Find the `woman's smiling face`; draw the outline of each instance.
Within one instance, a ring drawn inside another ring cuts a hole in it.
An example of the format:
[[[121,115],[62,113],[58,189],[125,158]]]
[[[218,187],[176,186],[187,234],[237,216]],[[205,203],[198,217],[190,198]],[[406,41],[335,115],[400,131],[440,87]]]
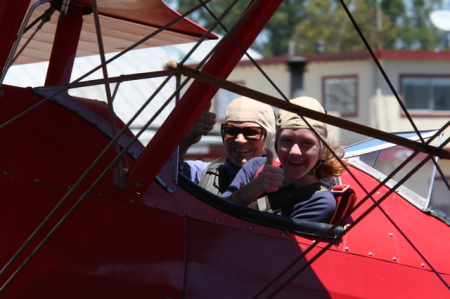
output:
[[[321,148],[319,140],[315,133],[308,129],[283,129],[278,137],[277,148],[278,157],[283,168],[285,176],[292,180],[297,180],[306,176],[316,164],[319,158]]]

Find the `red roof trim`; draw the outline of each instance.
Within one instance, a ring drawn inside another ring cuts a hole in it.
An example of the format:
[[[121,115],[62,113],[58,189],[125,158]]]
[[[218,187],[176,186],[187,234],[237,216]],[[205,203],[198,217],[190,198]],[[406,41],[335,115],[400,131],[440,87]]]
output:
[[[326,53],[305,55],[301,56],[282,56],[270,57],[257,60],[259,65],[267,65],[285,63],[289,60],[298,57],[303,57],[309,62],[324,62],[333,61],[356,60],[367,60],[372,58],[369,52],[365,51],[361,51],[359,52]],[[374,52],[378,59],[395,60],[435,60],[439,61],[444,60],[450,60],[450,52],[441,52],[437,53],[432,51],[417,51],[395,50],[381,50]],[[252,65],[252,61],[241,61],[238,66],[248,66]]]

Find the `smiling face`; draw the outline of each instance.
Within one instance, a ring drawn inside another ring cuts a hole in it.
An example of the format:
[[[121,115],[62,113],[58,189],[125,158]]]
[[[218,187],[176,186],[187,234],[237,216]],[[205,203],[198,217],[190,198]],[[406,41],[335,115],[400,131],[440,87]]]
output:
[[[307,175],[315,165],[319,158],[320,152],[320,142],[317,136],[310,129],[283,129],[278,137],[277,148],[278,157],[283,168],[286,179],[290,183],[294,183],[299,186],[315,182],[318,179],[313,175]]]
[[[247,161],[254,157],[260,157],[263,153],[264,149],[265,135],[259,140],[254,140],[247,138],[243,135],[241,131],[238,135],[234,137],[230,137],[224,136],[223,141],[226,153],[228,158],[234,165],[238,167],[242,167]],[[260,128],[261,126],[254,122],[237,122],[231,121],[226,124],[238,127],[255,127]]]

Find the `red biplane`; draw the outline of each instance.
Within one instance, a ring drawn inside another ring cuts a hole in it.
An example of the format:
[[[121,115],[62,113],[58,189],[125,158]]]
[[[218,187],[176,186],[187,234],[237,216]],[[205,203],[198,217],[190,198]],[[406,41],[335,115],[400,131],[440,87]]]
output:
[[[0,115],[1,158],[0,239],[2,243],[0,254],[0,295],[4,298],[252,298],[448,298],[450,294],[450,249],[445,240],[450,240],[450,217],[430,204],[426,198],[403,186],[406,180],[427,162],[434,163],[435,157],[450,159],[450,152],[444,149],[449,140],[435,144],[443,130],[405,134],[390,134],[328,115],[312,114],[305,109],[225,80],[283,1],[251,1],[236,24],[220,41],[207,60],[194,70],[184,66],[185,60],[169,64],[168,78],[184,76],[193,81],[182,93],[182,82],[164,104],[148,117],[148,128],[163,108],[177,100],[170,113],[146,146],[137,139],[144,130],[134,135],[130,129],[131,120],[126,123],[116,116],[112,103],[114,95],[108,84],[162,75],[153,73],[108,77],[107,64],[133,49],[215,39],[217,35],[195,24],[157,0],[1,0],[0,7],[1,48]],[[331,223],[317,223],[286,218],[243,208],[213,195],[178,174],[178,145],[220,87],[349,130],[371,137],[370,141],[347,148],[348,170],[338,183],[355,191],[358,200],[342,206],[341,214]],[[26,88],[2,84],[12,62],[29,63],[39,61],[49,61],[44,87]],[[104,78],[95,82],[83,81],[90,73],[71,82],[71,74],[76,56],[92,55],[99,52],[101,63],[92,70],[102,70]],[[401,146],[409,150],[408,158],[393,164],[392,172],[384,173],[377,166],[377,158],[394,146]],[[105,85],[108,103],[69,95],[69,88],[100,83]],[[136,118],[158,93],[157,89],[149,91],[148,101],[136,112]],[[107,60],[104,53],[123,51]],[[394,176],[410,164],[406,175]],[[37,26],[41,30],[36,34],[30,32]],[[202,8],[201,4],[186,13]]]

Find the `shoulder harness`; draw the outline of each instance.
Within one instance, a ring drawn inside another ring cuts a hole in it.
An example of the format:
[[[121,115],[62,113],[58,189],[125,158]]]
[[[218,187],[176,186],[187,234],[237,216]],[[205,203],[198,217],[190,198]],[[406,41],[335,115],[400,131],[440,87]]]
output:
[[[199,186],[200,186],[214,194],[219,196],[224,193],[231,182],[229,175],[220,159],[217,159],[209,164],[202,174],[200,179]]]

